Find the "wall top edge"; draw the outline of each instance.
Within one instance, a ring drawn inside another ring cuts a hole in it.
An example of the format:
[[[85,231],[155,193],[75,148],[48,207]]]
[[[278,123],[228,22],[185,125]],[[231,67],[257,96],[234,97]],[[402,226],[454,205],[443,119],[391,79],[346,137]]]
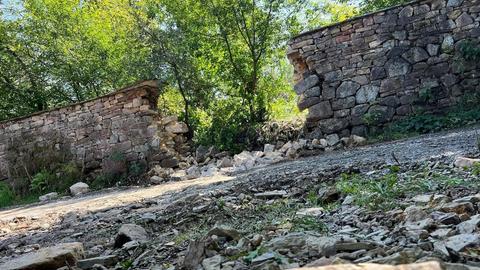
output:
[[[400,7],[404,7],[409,5],[423,3],[432,2],[435,0],[414,0],[405,3],[393,6],[372,12],[357,16],[351,18],[343,21],[323,26],[310,30],[301,33],[297,35],[292,37],[289,42],[290,43],[291,43],[296,39],[315,33],[323,30],[333,28],[339,26],[345,25],[352,22],[365,18],[373,16],[380,13],[395,9]]]
[[[47,110],[36,112],[26,115],[0,121],[0,125],[25,119],[35,116],[48,113],[62,109],[76,106],[80,105],[107,97],[114,96],[120,93],[123,93],[139,89],[147,89],[154,93],[158,91],[159,85],[159,80],[143,80],[145,81],[140,81],[119,89],[110,93],[87,100],[66,105],[65,106],[55,107]]]

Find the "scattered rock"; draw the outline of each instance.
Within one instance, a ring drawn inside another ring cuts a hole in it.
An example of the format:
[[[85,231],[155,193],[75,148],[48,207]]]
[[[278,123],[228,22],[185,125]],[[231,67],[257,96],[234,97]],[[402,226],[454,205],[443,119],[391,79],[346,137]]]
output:
[[[126,243],[132,241],[137,241],[141,243],[148,241],[149,238],[147,233],[144,228],[135,224],[125,224],[120,227],[120,228],[116,236],[114,246],[116,248],[120,248]]]
[[[283,190],[273,190],[275,191],[270,191],[259,193],[254,194],[255,197],[257,198],[266,199],[283,197],[287,195],[287,192]]]
[[[82,194],[87,193],[89,192],[89,188],[88,184],[82,182],[78,182],[70,187],[70,193],[74,196],[75,196]]]
[[[317,217],[324,215],[325,211],[323,208],[319,207],[316,207],[312,208],[307,208],[301,209],[296,212],[296,216],[302,217],[306,216]]]
[[[223,258],[221,255],[217,255],[212,257],[204,259],[202,262],[202,267],[203,265],[204,270],[220,270],[221,268],[221,264],[223,260]]]
[[[467,247],[471,246],[475,246],[476,247],[480,245],[480,236],[476,234],[460,234],[448,238],[445,242],[445,246],[457,252],[464,250]]]
[[[223,226],[216,226],[208,232],[208,236],[216,235],[217,236],[224,237],[231,240],[239,240],[240,238],[240,233],[237,231],[233,229]]]
[[[480,164],[480,159],[475,159],[463,157],[457,157],[455,160],[454,165],[459,168],[469,168],[475,165],[476,164]]]
[[[82,269],[88,269],[92,268],[96,265],[109,266],[113,266],[117,263],[118,259],[116,255],[109,255],[107,256],[103,256],[79,260],[77,266]]]
[[[344,264],[327,266],[315,267],[307,267],[295,269],[293,270],[444,270],[439,262],[435,262],[430,262],[418,263],[402,265],[397,266],[389,265],[374,264],[370,263],[356,265],[352,264]]]
[[[83,243],[74,242],[72,243],[65,243],[50,247],[40,249],[37,251],[26,254],[12,260],[0,266],[0,269],[5,270],[25,270],[48,269],[56,269],[68,265],[76,265],[78,260],[84,257]]]
[[[58,197],[58,193],[56,192],[52,192],[47,194],[46,194],[39,197],[39,201],[43,202],[57,199]]]

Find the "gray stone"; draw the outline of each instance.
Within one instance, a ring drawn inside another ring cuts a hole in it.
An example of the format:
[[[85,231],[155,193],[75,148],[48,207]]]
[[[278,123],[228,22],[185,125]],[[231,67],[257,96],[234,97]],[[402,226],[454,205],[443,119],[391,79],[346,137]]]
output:
[[[355,106],[355,99],[357,99],[353,96],[349,96],[349,97],[341,99],[332,100],[332,109],[335,110],[340,110],[347,109],[351,108]]]
[[[412,64],[423,61],[429,58],[429,54],[422,48],[418,47],[413,47],[415,48],[412,48],[403,54],[402,53],[402,57]]]
[[[302,94],[299,99],[297,106],[300,111],[302,111],[315,105],[316,104],[317,104],[322,100],[318,97],[307,97],[303,94]]]
[[[215,226],[215,227],[211,229],[208,233],[208,236],[212,236],[215,235],[220,237],[224,237],[228,239],[229,241],[232,240],[238,241],[239,240],[241,236],[239,232],[236,230],[226,226]]]
[[[357,83],[352,81],[345,81],[337,88],[336,93],[336,97],[339,98],[344,98],[346,97],[355,95],[356,91],[360,88],[360,84]]]
[[[305,97],[319,97],[321,94],[320,87],[316,86],[316,87],[311,88],[305,91],[304,93]]]
[[[452,36],[448,35],[446,36],[445,36],[441,45],[442,52],[447,53],[451,53],[454,49],[454,40]]]
[[[309,217],[307,216],[314,217],[320,217],[325,214],[325,210],[323,208],[319,207],[315,207],[311,208],[305,208],[301,209],[296,212],[296,216],[303,217]]]
[[[58,197],[58,193],[56,192],[52,192],[41,196],[39,196],[39,201],[43,202],[57,199]]]
[[[220,255],[215,255],[215,256],[208,258],[204,259],[202,262],[202,266],[204,270],[220,270],[221,268],[221,264],[223,261],[224,260],[222,256]]]
[[[266,261],[275,259],[276,256],[275,253],[271,252],[267,252],[257,257],[252,260],[252,264],[258,264]]]
[[[480,245],[480,236],[477,234],[460,234],[448,238],[445,242],[445,246],[457,252],[459,252],[470,246],[475,246],[475,247]]]
[[[70,187],[70,193],[74,196],[75,196],[82,194],[87,193],[89,192],[89,188],[88,184],[82,182],[78,182]]]
[[[160,162],[160,166],[163,168],[173,168],[178,167],[179,163],[179,161],[175,158],[166,158]]]
[[[294,87],[295,92],[299,95],[300,95],[306,91],[307,90],[317,85],[320,81],[317,75],[311,75],[301,80],[303,81],[298,82]]]
[[[0,269],[5,270],[24,270],[33,269],[31,270],[40,269],[56,269],[65,266],[76,265],[77,261],[84,257],[83,243],[74,242],[72,243],[65,243],[56,245],[56,246],[39,249],[38,251],[33,252],[23,255],[3,264],[0,264]]]
[[[340,141],[340,139],[338,135],[336,134],[330,134],[325,137],[328,146],[333,146],[339,143]]]
[[[460,6],[463,2],[465,0],[448,0],[447,5],[447,7],[456,7]]]
[[[142,243],[147,242],[149,239],[148,235],[144,228],[135,224],[125,224],[120,227],[120,228],[115,238],[114,248],[118,248],[122,247],[125,243],[133,241],[138,241],[136,242]]]
[[[378,86],[368,85],[367,86],[363,86],[357,91],[356,96],[356,103],[358,104],[369,103],[374,101],[377,97],[380,89]]]
[[[457,157],[454,162],[455,167],[462,168],[470,168],[474,166],[476,164],[480,164],[480,159],[469,158],[459,156],[461,157]]]
[[[225,168],[232,167],[233,165],[232,159],[229,157],[225,157],[223,158],[219,160],[218,159],[217,166],[219,168]],[[266,144],[265,147],[267,146]]]
[[[324,81],[327,82],[334,82],[340,80],[342,76],[342,72],[341,71],[333,70],[335,71],[328,72],[324,74]]]
[[[98,264],[104,266],[109,266],[107,267],[114,266],[118,261],[118,259],[116,255],[106,255],[108,256],[103,256],[79,260],[77,266],[82,269],[88,269],[93,268],[94,265]]]
[[[274,191],[270,191],[258,193],[254,194],[254,195],[256,198],[267,199],[283,197],[287,195],[287,192],[283,190],[276,190]]]
[[[333,119],[328,119],[320,120],[317,125],[321,128],[322,132],[329,134],[341,131],[347,127],[349,123],[347,119],[345,118],[337,118]]]
[[[363,126],[357,126],[353,127],[351,132],[353,136],[354,135],[360,136],[362,137],[366,137],[367,135],[367,127],[362,125]]]
[[[463,27],[472,24],[474,21],[474,19],[468,14],[464,12],[455,20],[457,27]]]
[[[460,215],[465,213],[470,214],[475,212],[475,208],[471,202],[452,202],[441,205],[439,208],[439,211],[456,213]]]
[[[394,96],[390,96],[380,99],[379,104],[391,107],[395,107],[399,105],[400,103],[398,97]]]
[[[461,223],[457,225],[457,229],[460,234],[470,234],[475,232],[478,228],[480,224],[480,215],[477,215],[473,216],[468,220]]]
[[[427,52],[428,52],[430,56],[434,56],[438,55],[439,49],[440,46],[438,45],[432,44],[428,44],[427,47]]]
[[[452,87],[454,85],[458,82],[458,77],[456,75],[452,74],[446,74],[440,78],[444,86],[448,87]]]
[[[393,59],[388,61],[386,65],[387,67],[387,73],[389,77],[393,77],[407,74],[410,70],[411,68],[408,62],[401,58],[395,58]]]
[[[309,108],[309,112],[306,118],[310,121],[317,121],[323,119],[329,118],[329,117],[333,116],[333,111],[329,101],[324,101],[317,104],[316,104]]]
[[[377,80],[382,79],[386,77],[386,72],[384,68],[382,67],[373,67],[371,71],[371,80]]]
[[[395,110],[391,107],[378,105],[374,105],[369,109],[368,114],[370,119],[369,120],[376,124],[385,123],[391,120],[394,114],[395,114]]]
[[[211,155],[212,151],[212,148],[206,147],[208,146],[201,145],[199,146],[198,146],[196,150],[195,155],[197,162],[202,162]]]
[[[335,246],[338,242],[337,238],[330,237],[324,237],[309,233],[290,233],[284,236],[279,236],[272,239],[264,245],[267,247],[275,251],[278,250],[288,250],[296,256],[306,255],[310,257],[325,255],[333,255],[335,252]]]
[[[405,7],[400,11],[398,15],[399,15],[399,18],[403,18],[410,17],[413,15],[413,8],[411,6],[407,6]]]

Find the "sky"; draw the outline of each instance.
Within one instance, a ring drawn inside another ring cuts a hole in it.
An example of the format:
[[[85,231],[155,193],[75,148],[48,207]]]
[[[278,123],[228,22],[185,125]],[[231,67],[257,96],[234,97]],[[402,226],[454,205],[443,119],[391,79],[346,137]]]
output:
[[[21,1],[19,0],[0,0],[0,10],[2,10],[3,16],[4,18],[9,19],[13,18],[12,9],[17,9],[21,7]]]

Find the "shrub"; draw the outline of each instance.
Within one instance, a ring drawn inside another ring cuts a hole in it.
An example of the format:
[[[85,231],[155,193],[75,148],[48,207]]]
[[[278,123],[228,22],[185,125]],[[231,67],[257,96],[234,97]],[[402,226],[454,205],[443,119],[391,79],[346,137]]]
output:
[[[47,191],[51,191],[52,189],[51,185],[52,185],[55,180],[55,175],[45,170],[43,170],[35,175],[32,179],[30,187],[31,191],[37,194],[39,194],[43,193]]]
[[[38,173],[33,176],[30,185],[30,190],[35,194],[41,194],[54,191],[61,193],[66,193],[71,185],[78,181],[82,179],[82,175],[78,167],[73,163],[68,163],[64,164],[59,164],[54,170],[50,170],[44,169]]]
[[[15,199],[15,195],[12,189],[7,183],[1,182],[0,183],[0,207],[5,207],[11,205],[12,205]]]
[[[246,110],[242,107],[240,103],[235,100],[230,99],[228,100],[219,101],[217,105],[209,115],[208,119],[204,119],[196,124],[195,129],[196,129],[195,140],[197,144],[204,145],[213,145],[220,150],[229,150],[235,153],[240,152],[255,141],[255,131],[257,122],[252,122]]]

